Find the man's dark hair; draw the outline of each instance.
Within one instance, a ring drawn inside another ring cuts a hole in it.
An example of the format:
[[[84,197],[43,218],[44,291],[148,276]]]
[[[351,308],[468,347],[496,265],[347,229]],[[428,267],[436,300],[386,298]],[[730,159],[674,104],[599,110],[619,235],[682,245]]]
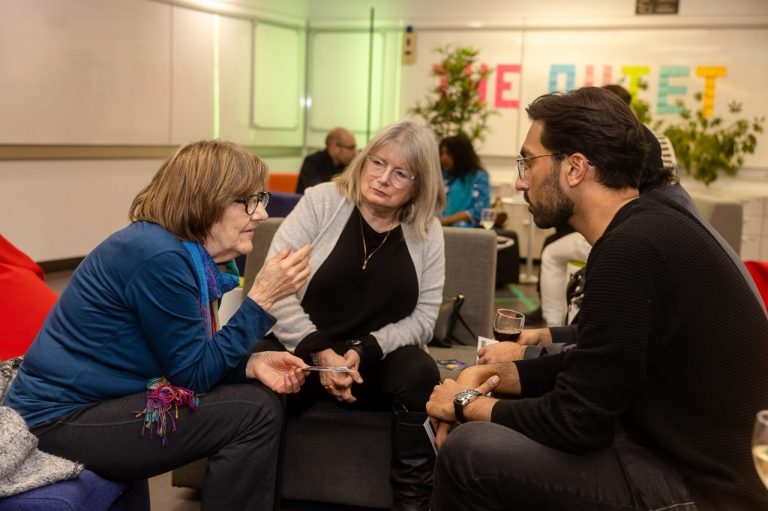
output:
[[[609,84],[603,86],[603,88],[617,95],[623,101],[628,105],[631,105],[632,97],[630,92],[622,86],[617,84]]]
[[[629,107],[613,93],[599,87],[587,87],[564,93],[553,93],[540,96],[529,105],[526,110],[531,121],[541,121],[543,125],[541,144],[561,160],[566,156],[578,152],[583,153],[596,168],[596,178],[604,186],[615,189],[629,187],[638,188],[647,150],[642,127]]]
[[[665,168],[662,158],[662,152],[660,144],[657,138],[650,129],[643,125],[643,132],[645,140],[647,144],[647,154],[638,187],[641,194],[654,189],[667,186],[677,181],[671,169]],[[622,86],[617,84],[611,84],[601,87],[615,94],[628,105],[631,105],[632,97],[628,90]]]
[[[481,165],[479,157],[476,153],[470,140],[464,135],[460,134],[443,138],[439,144],[440,149],[445,148],[454,160],[453,172],[455,176],[461,176],[469,172],[479,169]]]

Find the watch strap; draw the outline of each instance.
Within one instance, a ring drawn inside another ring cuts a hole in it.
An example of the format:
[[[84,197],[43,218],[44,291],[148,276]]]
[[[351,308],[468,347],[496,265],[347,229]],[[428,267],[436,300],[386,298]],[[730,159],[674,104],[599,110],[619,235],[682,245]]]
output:
[[[363,343],[360,339],[352,339],[347,341],[346,342],[346,349],[356,351],[362,360],[363,352],[364,352]]]
[[[453,401],[456,420],[456,422],[460,424],[466,422],[466,418],[464,415],[464,407],[479,397],[481,394],[473,389],[465,389],[456,394]]]
[[[454,409],[455,413],[456,421],[457,424],[461,424],[466,422],[466,419],[463,413],[463,411],[464,405],[455,400],[454,399],[453,405],[454,403]]]

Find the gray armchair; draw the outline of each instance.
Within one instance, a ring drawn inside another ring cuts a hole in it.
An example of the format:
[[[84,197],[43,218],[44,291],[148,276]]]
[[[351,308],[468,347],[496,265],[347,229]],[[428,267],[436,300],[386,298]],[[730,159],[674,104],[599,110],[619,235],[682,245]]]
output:
[[[319,402],[298,416],[291,416],[287,419],[282,467],[282,497],[288,499],[377,508],[391,508],[392,496],[389,480],[391,433],[390,426],[391,412],[352,411],[338,407],[331,403]],[[448,297],[460,293],[466,295],[462,315],[477,335],[490,336],[492,332],[492,319],[494,299],[496,259],[496,235],[481,229],[445,227],[446,274],[444,296]],[[282,219],[270,218],[254,232],[254,251],[247,256],[244,287],[248,290],[264,260],[272,237]],[[204,459],[173,471],[172,484],[200,488],[206,463]],[[457,337],[464,344],[475,345],[477,340],[459,327]]]

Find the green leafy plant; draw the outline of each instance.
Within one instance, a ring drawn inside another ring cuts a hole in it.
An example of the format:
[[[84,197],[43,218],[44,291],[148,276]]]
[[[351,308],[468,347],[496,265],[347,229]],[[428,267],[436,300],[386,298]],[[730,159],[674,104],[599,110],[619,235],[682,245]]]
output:
[[[638,120],[643,124],[647,125],[651,125],[652,119],[650,112],[650,103],[636,96],[633,96],[630,106],[635,114]]]
[[[651,114],[651,106],[649,102],[641,98],[637,95],[633,95],[630,106],[639,121],[643,124],[650,127],[654,130],[660,128],[660,121],[653,121]],[[641,86],[640,89],[644,89],[648,86]]]
[[[651,114],[651,106],[649,102],[639,97],[637,93],[632,96],[630,106],[639,121],[643,124],[650,127],[654,130],[659,129],[661,122],[657,121],[653,122]],[[637,83],[638,90],[646,91],[648,88],[648,82],[641,77]],[[619,81],[623,83],[623,79]]]
[[[430,89],[430,96],[409,110],[410,114],[422,117],[433,130],[439,139],[456,134],[465,134],[471,141],[482,140],[487,129],[488,116],[496,113],[480,97],[480,84],[490,76],[492,69],[476,65],[479,50],[469,47],[453,47],[449,45],[435,50],[440,56],[440,63],[433,66],[431,75],[439,79],[439,83]]]
[[[679,165],[695,179],[708,185],[716,180],[720,172],[734,176],[742,166],[745,155],[754,153],[757,143],[756,134],[762,133],[765,117],[756,117],[751,121],[741,117],[727,124],[718,116],[709,118],[700,110],[692,113],[681,100],[676,103],[682,108],[680,113],[681,121],[668,126],[663,131],[674,147]],[[733,100],[728,106],[730,113],[734,115],[741,113],[742,104]],[[701,92],[694,96],[699,103],[702,99]]]

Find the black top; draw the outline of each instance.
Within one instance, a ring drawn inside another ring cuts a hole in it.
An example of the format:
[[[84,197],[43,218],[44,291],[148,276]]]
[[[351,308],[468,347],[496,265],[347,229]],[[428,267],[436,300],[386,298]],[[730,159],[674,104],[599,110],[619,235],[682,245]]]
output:
[[[314,153],[306,157],[303,162],[298,177],[296,193],[303,194],[305,189],[314,185],[329,181],[335,175],[341,172],[345,167],[345,165],[334,165],[331,155],[325,149]]]
[[[499,402],[493,409],[492,420],[513,428],[542,443],[568,452],[583,452],[612,445],[617,429],[624,429],[630,437],[676,467],[696,490],[727,510],[768,509],[768,493],[757,476],[751,458],[751,432],[756,412],[768,407],[768,385],[764,384],[768,358],[768,321],[736,266],[705,228],[684,213],[642,196],[621,209],[593,248],[588,260],[584,300],[581,307],[577,347],[561,355],[526,361],[526,368],[555,367],[559,357],[561,370],[549,392],[534,398]]]
[[[354,209],[334,248],[312,278],[302,301],[302,307],[319,330],[307,337],[295,348],[298,356],[331,347],[341,355],[347,350],[346,341],[352,339],[361,339],[363,343],[362,365],[382,358],[382,351],[375,339],[370,333],[410,315],[417,305],[419,294],[417,275],[400,226],[387,233],[378,233],[365,222],[358,210]],[[362,269],[364,257],[363,234],[369,258],[365,270]]]

